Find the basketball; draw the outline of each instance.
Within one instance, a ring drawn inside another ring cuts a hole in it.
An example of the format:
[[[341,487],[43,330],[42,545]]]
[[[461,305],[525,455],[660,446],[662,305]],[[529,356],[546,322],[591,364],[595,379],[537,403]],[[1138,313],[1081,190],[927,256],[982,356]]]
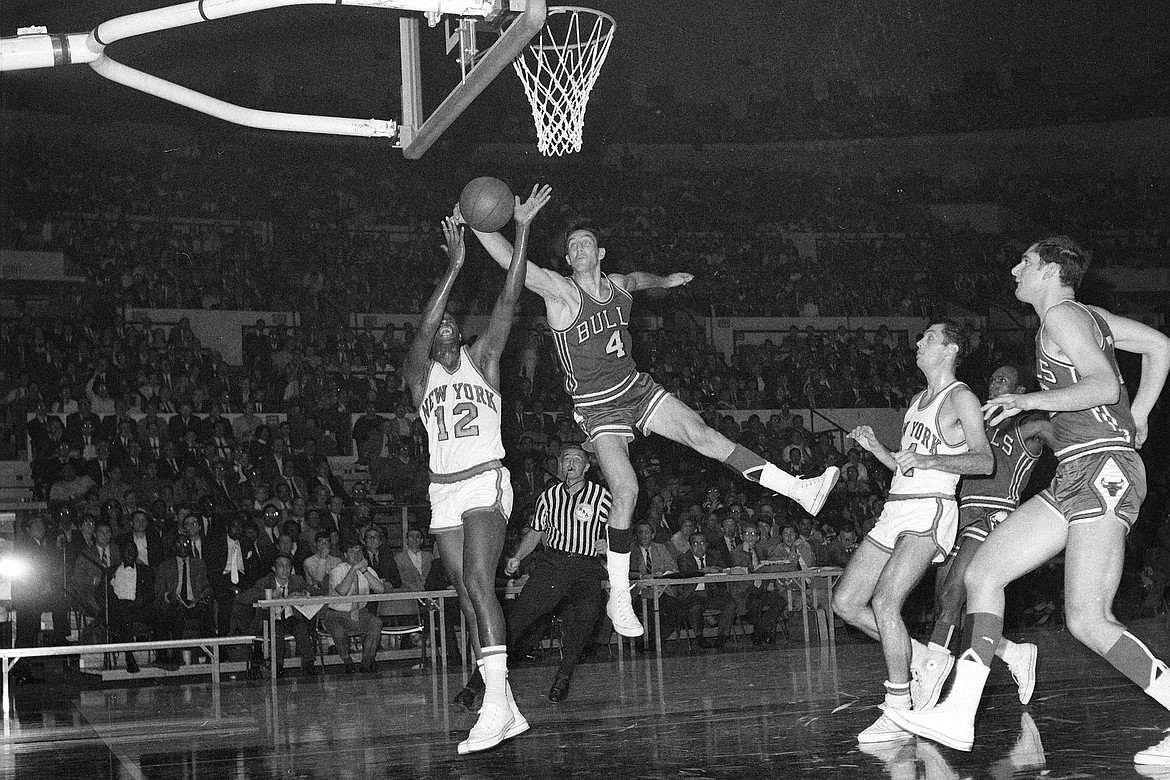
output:
[[[492,177],[479,177],[468,183],[462,191],[459,203],[462,217],[469,226],[480,232],[493,232],[499,230],[512,218],[514,210],[514,196],[507,184],[500,180]]]

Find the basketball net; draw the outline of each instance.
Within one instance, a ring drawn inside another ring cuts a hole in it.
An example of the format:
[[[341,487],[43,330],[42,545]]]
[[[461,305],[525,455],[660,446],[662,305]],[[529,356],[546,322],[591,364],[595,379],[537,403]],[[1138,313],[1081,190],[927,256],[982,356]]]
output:
[[[581,151],[586,105],[609,49],[617,23],[610,15],[591,9],[576,7],[552,7],[547,10],[547,24],[513,63],[531,107],[536,127],[539,151],[547,157]]]

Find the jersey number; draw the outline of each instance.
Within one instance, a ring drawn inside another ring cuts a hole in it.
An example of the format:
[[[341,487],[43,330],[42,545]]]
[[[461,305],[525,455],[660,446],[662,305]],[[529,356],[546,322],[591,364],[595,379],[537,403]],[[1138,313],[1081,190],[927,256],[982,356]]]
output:
[[[624,358],[626,354],[620,331],[615,330],[609,340],[604,351],[608,354],[614,355],[619,358]]]
[[[455,438],[477,436],[479,432],[478,426],[472,425],[478,416],[478,410],[472,402],[463,402],[454,406],[452,410],[454,415],[462,415],[455,421],[454,428]],[[438,428],[438,441],[446,441],[449,437],[446,425],[444,407],[438,406],[435,411],[435,417]]]

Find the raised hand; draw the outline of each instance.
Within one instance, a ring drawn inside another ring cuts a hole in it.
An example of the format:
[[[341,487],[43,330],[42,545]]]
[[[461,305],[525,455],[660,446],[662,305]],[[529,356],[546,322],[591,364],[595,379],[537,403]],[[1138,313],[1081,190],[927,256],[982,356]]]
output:
[[[442,246],[448,257],[449,265],[457,270],[462,267],[465,257],[464,228],[456,219],[455,215],[444,218],[442,226],[445,242]]]
[[[515,199],[514,218],[518,225],[529,225],[536,215],[551,199],[552,189],[550,185],[535,185],[528,199],[522,203],[517,195]]]

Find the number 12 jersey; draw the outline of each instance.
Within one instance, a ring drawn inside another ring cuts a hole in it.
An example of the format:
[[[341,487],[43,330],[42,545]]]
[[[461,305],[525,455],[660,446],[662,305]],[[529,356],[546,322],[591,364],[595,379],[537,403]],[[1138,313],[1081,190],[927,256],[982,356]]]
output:
[[[451,373],[440,363],[430,360],[423,399],[418,412],[428,435],[429,467],[432,474],[449,475],[464,471],[494,460],[501,460],[505,453],[501,436],[500,393],[488,383],[473,363],[466,347],[461,347],[459,366]]]

